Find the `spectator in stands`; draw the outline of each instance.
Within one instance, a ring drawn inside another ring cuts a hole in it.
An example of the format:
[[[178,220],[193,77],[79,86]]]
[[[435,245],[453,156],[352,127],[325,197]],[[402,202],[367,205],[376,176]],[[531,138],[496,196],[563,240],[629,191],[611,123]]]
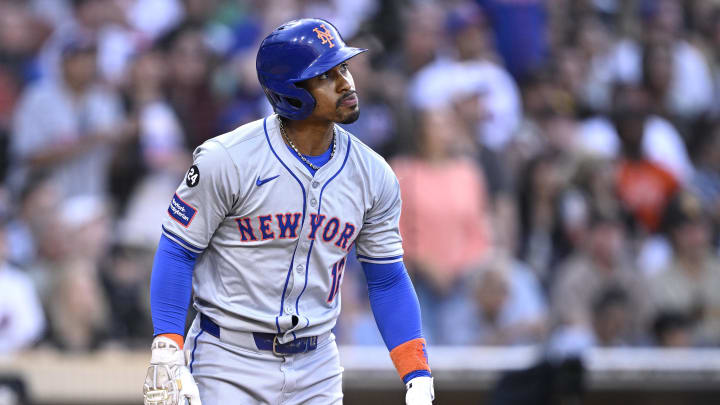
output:
[[[69,245],[72,241],[66,236],[64,224],[58,213],[58,206],[63,199],[63,193],[51,179],[42,174],[32,176],[24,192],[22,204],[16,212],[16,218],[8,225],[8,234],[12,253],[22,260],[18,262],[32,279],[44,304],[48,303],[47,298],[52,287],[52,276],[68,253]]]
[[[468,155],[473,148],[473,155],[486,176],[489,206],[492,213],[491,217],[493,233],[493,243],[496,248],[511,252],[515,251],[517,234],[517,209],[514,197],[509,170],[509,166],[503,159],[503,155],[492,149],[475,137],[475,141],[469,146]],[[480,106],[485,100],[474,92],[467,94],[458,94],[453,100],[453,108],[457,114],[464,129],[468,133],[475,133],[480,126],[484,118],[483,112],[484,108]]]
[[[611,335],[631,344],[640,342],[647,330],[650,307],[650,299],[645,280],[634,268],[629,256],[626,235],[623,225],[616,214],[595,211],[591,214],[588,234],[582,250],[574,254],[561,265],[558,276],[551,290],[552,313],[557,324],[572,328],[578,328],[592,331],[593,324],[603,328],[617,321],[614,317],[616,307],[614,303],[625,305],[621,300],[609,300],[612,305],[605,303],[594,308],[595,300],[601,300],[602,293],[611,288],[618,288],[623,290],[628,302],[628,328],[624,328],[622,336]],[[607,320],[608,325],[601,325]]]
[[[448,109],[422,111],[419,116],[418,152],[413,156],[395,158],[391,163],[399,180],[403,201],[403,214],[400,220],[400,230],[404,240],[405,258],[409,271],[414,278],[426,324],[430,342],[443,343],[449,340],[459,320],[454,315],[458,306],[467,305],[471,297],[466,281],[490,249],[490,235],[487,196],[482,172],[471,160],[458,156],[458,149],[470,139],[470,135],[463,132],[453,111]]]
[[[28,275],[11,265],[6,259],[8,251],[8,246],[5,231],[7,220],[6,214],[0,213],[0,291],[3,291],[0,295],[0,355],[11,353],[30,347],[40,338],[45,327],[45,319],[41,303],[32,280]]]
[[[473,94],[478,98],[478,115],[480,119],[474,130],[479,142],[496,151],[501,151],[512,138],[519,124],[522,113],[520,95],[514,79],[502,65],[496,53],[490,26],[481,10],[473,2],[461,3],[450,10],[446,19],[446,28],[452,44],[457,51],[456,59],[461,70],[457,73],[463,77],[462,81],[454,83],[458,86],[453,92],[467,96]]]
[[[579,91],[580,104],[590,112],[597,113],[607,113],[611,112],[613,84],[618,81],[625,82],[631,81],[632,64],[627,62],[630,58],[626,57],[628,47],[626,42],[620,40],[613,31],[619,29],[619,21],[607,20],[596,14],[585,14],[574,24],[569,24],[572,30],[573,39],[577,40],[577,45],[585,60],[587,70],[583,74],[582,82]]]
[[[670,121],[652,113],[650,96],[645,88],[632,84],[625,84],[617,82],[613,90],[613,110],[609,119],[601,115],[584,120],[581,126],[579,142],[580,148],[584,153],[611,159],[627,156],[631,148],[638,149],[633,151],[637,156],[650,161],[667,172],[680,183],[687,183],[691,178],[694,170],[684,141],[677,129]],[[638,145],[629,145],[628,140]]]
[[[548,282],[552,276],[551,272],[557,264],[567,254],[567,242],[561,231],[561,221],[559,210],[560,197],[564,180],[558,160],[554,154],[543,154],[531,160],[523,170],[519,177],[520,181],[517,192],[519,226],[518,239],[518,257],[530,266],[544,284]]]
[[[111,188],[117,205],[118,219],[118,230],[123,237],[123,243],[128,242],[138,246],[154,244],[160,236],[162,217],[156,214],[166,209],[168,195],[172,195],[191,163],[191,155],[185,143],[186,139],[180,119],[166,96],[165,89],[169,83],[167,75],[169,66],[165,59],[165,52],[155,47],[137,55],[131,66],[129,82],[124,90],[125,106],[134,123],[135,137],[122,148],[116,148],[111,168]]]
[[[115,149],[112,160],[109,180],[112,194],[119,206],[119,213],[125,213],[125,206],[132,193],[138,186],[149,178],[153,181],[164,181],[156,177],[164,178],[175,187],[190,165],[191,159],[190,154],[184,144],[185,138],[180,122],[165,94],[168,66],[165,60],[165,53],[157,49],[149,49],[136,54],[129,69],[129,80],[122,93],[126,113],[131,124],[129,129],[133,133],[128,142]]]
[[[82,39],[77,39],[63,47],[63,79],[43,81],[28,88],[24,93],[15,115],[12,143],[12,147],[17,166],[18,175],[22,177],[23,170],[48,169],[59,189],[67,196],[83,194],[104,194],[107,189],[106,178],[112,145],[122,142],[126,139],[126,127],[120,107],[120,101],[115,92],[100,85],[96,80],[95,45]]]
[[[127,62],[133,53],[143,37],[130,30],[126,18],[127,13],[126,8],[130,5],[115,1],[101,0],[69,0],[70,13],[59,21],[51,35],[45,42],[39,54],[39,59],[41,74],[43,78],[55,79],[62,76],[62,53],[67,43],[79,37],[87,38],[97,45],[97,51],[95,55],[99,76],[111,83],[118,83],[123,79]]]
[[[48,297],[47,313],[50,329],[45,341],[52,347],[66,351],[83,352],[99,349],[108,338],[107,327],[108,319],[107,304],[97,277],[97,270],[89,261],[81,259],[67,261],[60,266],[54,275],[53,287]]]
[[[692,120],[711,108],[713,98],[712,77],[707,61],[695,45],[686,40],[683,24],[683,6],[697,2],[682,2],[678,0],[655,0],[651,1],[623,2],[623,7],[630,9],[637,8],[641,18],[637,23],[638,38],[633,37],[626,26],[620,26],[617,20],[615,28],[620,34],[614,39],[610,39],[610,46],[603,52],[597,53],[593,59],[588,78],[589,89],[595,90],[588,94],[591,105],[602,110],[606,106],[612,106],[610,87],[615,83],[620,82],[625,84],[640,85],[644,82],[655,82],[659,77],[663,76],[663,90],[657,102],[662,105],[662,109],[681,120]],[[658,50],[657,45],[663,50],[664,54],[646,55],[647,49],[652,53]],[[664,65],[657,64],[657,56],[664,58],[669,63]],[[648,73],[656,77],[646,78],[644,73]]]
[[[623,288],[616,286],[610,286],[600,291],[593,298],[592,307],[592,328],[594,345],[601,347],[626,346],[629,342],[625,339],[632,335],[630,317],[629,313],[631,303],[628,293]]]
[[[501,253],[494,255],[485,263],[476,278],[475,294],[477,311],[469,318],[469,329],[465,332],[461,329],[456,330],[458,338],[470,337],[469,341],[460,341],[455,343],[490,345],[511,345],[540,343],[545,336],[548,318],[547,308],[542,288],[534,273],[522,263],[507,255]]]
[[[440,55],[445,39],[443,30],[444,12],[440,4],[429,2],[414,3],[410,9],[405,11],[403,16],[402,57],[398,68],[408,77],[416,74],[424,67],[436,60]]]
[[[38,257],[38,238],[44,233],[48,223],[52,223],[52,218],[56,216],[55,208],[61,197],[61,193],[51,179],[49,174],[44,172],[34,172],[28,178],[16,199],[14,214],[7,225],[8,251],[8,259],[14,264],[26,269],[32,268]]]
[[[477,97],[478,114],[480,118],[476,126],[472,129],[479,142],[496,151],[502,150],[511,139],[520,121],[521,111],[520,95],[512,76],[498,63],[485,17],[476,4],[469,2],[462,2],[448,12],[445,21],[446,31],[456,53],[441,54],[434,62],[427,65],[413,77],[409,88],[410,98],[414,107],[422,109],[448,106],[459,96],[464,98]]]
[[[678,188],[679,184],[677,178],[663,166],[654,162],[643,154],[643,146],[648,135],[645,131],[647,112],[647,94],[638,88],[628,88],[620,91],[616,99],[622,99],[626,101],[617,106],[614,118],[618,134],[622,144],[622,158],[619,163],[617,178],[618,194],[626,209],[633,214],[641,232],[650,233],[659,230],[663,210],[672,195]]]
[[[515,249],[516,225],[516,208],[512,198],[511,179],[503,160],[504,149],[511,141],[520,122],[522,113],[520,95],[513,78],[500,64],[495,50],[489,23],[480,8],[472,2],[461,2],[450,8],[445,19],[445,29],[456,54],[450,54],[452,61],[440,60],[423,69],[415,83],[415,104],[423,106],[448,105],[455,109],[466,131],[474,135],[474,143],[468,146],[467,153],[474,155],[485,174],[493,223],[491,227],[497,231],[493,233],[495,246],[510,251]]]
[[[720,262],[715,252],[711,249],[708,219],[698,198],[691,193],[683,191],[674,196],[665,213],[665,225],[673,247],[673,258],[669,267],[652,280],[652,295],[658,311],[672,311],[682,313],[693,322],[693,343],[697,345],[716,345],[720,343],[720,295],[716,293],[720,287]]]
[[[202,26],[194,23],[184,23],[168,33],[159,40],[159,45],[167,52],[168,74],[167,88],[168,92],[168,98],[180,121],[185,138],[184,142],[191,151],[206,140],[218,135],[218,127],[219,105],[212,92],[210,79],[214,65],[213,54],[206,44]]]
[[[147,336],[152,333],[152,325],[149,316],[149,291],[147,281],[152,264],[154,251],[148,249],[149,243],[143,246],[135,244],[130,240],[116,243],[109,254],[109,259],[105,261],[100,274],[103,290],[107,298],[109,316],[107,322],[108,328],[112,333],[112,340],[130,348],[143,347],[147,344]]]
[[[665,59],[670,62],[669,70],[665,75],[669,77],[668,87],[663,100],[668,111],[679,118],[685,120],[694,118],[709,110],[713,102],[713,83],[710,70],[706,60],[699,49],[686,40],[683,36],[683,3],[679,0],[657,0],[643,2],[645,17],[645,40],[647,44],[665,46],[668,53]],[[642,58],[639,57],[640,69],[642,71]],[[649,67],[653,68],[655,61]]]

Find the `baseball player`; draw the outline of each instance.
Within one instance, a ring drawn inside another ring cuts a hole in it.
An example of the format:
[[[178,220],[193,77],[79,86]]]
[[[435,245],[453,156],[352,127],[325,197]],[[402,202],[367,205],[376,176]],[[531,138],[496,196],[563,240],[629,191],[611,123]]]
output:
[[[341,404],[343,398],[338,350],[331,331],[340,312],[340,288],[347,256],[354,244],[367,279],[371,305],[377,324],[399,374],[407,386],[406,405],[431,405],[435,395],[422,334],[418,301],[402,261],[403,253],[398,227],[401,205],[398,180],[383,159],[335,123],[351,123],[359,117],[358,99],[347,60],[366,50],[347,46],[333,25],[320,19],[302,19],[283,24],[264,39],[257,54],[256,74],[276,113],[208,141],[194,151],[194,163],[171,200],[154,263],[151,282],[151,303],[155,337],[152,344],[152,358],[143,389],[145,405],[174,405],[188,401],[192,405],[249,404]],[[198,314],[184,339],[184,324],[191,293]]]

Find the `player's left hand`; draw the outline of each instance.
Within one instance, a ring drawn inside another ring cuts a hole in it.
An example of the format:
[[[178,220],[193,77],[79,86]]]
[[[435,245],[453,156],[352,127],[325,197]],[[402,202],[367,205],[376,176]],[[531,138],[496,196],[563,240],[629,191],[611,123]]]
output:
[[[153,340],[151,364],[148,370],[143,389],[144,405],[201,405],[198,387],[186,365],[186,360],[183,352],[174,341],[166,337],[158,336]]]
[[[433,377],[422,376],[420,377],[416,377],[410,380],[406,385],[407,390],[406,393],[406,405],[431,405],[434,398],[434,394]]]

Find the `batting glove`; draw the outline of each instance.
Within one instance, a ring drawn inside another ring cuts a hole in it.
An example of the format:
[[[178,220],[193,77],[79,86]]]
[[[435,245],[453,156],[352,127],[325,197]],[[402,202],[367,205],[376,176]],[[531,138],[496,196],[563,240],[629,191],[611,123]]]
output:
[[[433,377],[422,376],[420,377],[416,377],[410,380],[406,385],[407,390],[406,393],[406,405],[431,405],[434,399]]]
[[[158,336],[153,340],[152,347],[151,365],[148,369],[143,389],[144,405],[182,405],[187,403],[191,405],[201,405],[198,387],[186,365],[186,360],[183,352],[177,343],[166,337]]]

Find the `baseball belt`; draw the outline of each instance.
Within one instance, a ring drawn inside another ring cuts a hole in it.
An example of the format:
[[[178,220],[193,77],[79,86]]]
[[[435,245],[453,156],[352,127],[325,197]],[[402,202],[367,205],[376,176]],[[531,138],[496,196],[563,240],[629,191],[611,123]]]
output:
[[[278,339],[279,335],[268,333],[252,332],[252,333],[227,330],[222,328],[201,312],[200,317],[200,326],[202,330],[222,341],[240,346],[248,346],[248,341],[252,340],[254,348],[261,350],[271,351],[276,355],[280,356],[310,352],[316,349],[319,342],[330,336],[330,332],[317,336],[302,337],[286,343],[279,343]],[[252,335],[252,339],[247,338]]]

